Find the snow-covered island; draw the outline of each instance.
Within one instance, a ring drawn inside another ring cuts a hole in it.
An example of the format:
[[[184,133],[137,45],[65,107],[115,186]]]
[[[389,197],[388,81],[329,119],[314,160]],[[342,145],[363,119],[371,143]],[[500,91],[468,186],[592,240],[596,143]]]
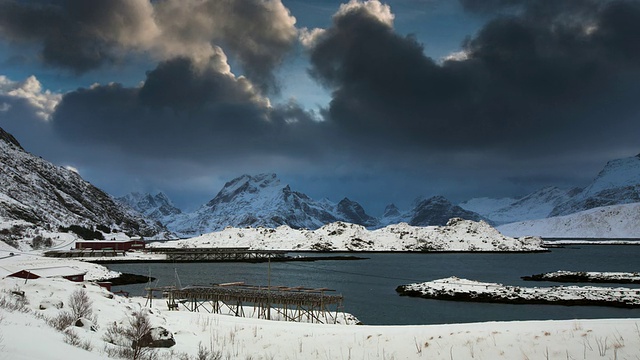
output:
[[[604,283],[612,283],[633,284],[640,283],[640,273],[636,272],[589,272],[567,271],[562,270],[553,272],[539,274],[535,274],[530,276],[523,276],[522,279],[529,281],[545,281],[568,282],[581,282]]]
[[[506,286],[498,283],[489,283],[453,277],[399,286],[396,290],[400,295],[446,300],[485,302],[510,303],[577,305],[594,305],[624,307],[633,308],[640,307],[640,289],[584,286],[531,287]]]
[[[444,226],[417,227],[402,223],[374,230],[368,230],[363,226],[341,222],[328,224],[316,230],[294,229],[284,225],[275,229],[265,228],[227,228],[221,231],[205,234],[194,238],[149,244],[150,247],[196,248],[201,247],[247,247],[253,250],[323,251],[387,251],[410,252],[450,251],[469,252],[527,252],[546,251],[539,237],[528,237],[514,238],[505,236],[487,223],[453,218]]]

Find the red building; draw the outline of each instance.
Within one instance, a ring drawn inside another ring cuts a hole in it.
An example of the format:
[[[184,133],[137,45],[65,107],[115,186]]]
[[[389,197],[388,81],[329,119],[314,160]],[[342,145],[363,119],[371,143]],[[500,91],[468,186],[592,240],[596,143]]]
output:
[[[82,250],[82,249],[103,250],[120,250],[125,251],[143,249],[145,248],[145,242],[142,240],[88,240],[86,241],[76,241],[75,245],[75,249]]]
[[[87,273],[71,267],[66,267],[61,267],[40,268],[28,269],[24,269],[10,274],[7,276],[25,279],[50,278],[56,278],[54,277],[64,278],[68,280],[76,282],[80,282],[84,281],[84,276]]]

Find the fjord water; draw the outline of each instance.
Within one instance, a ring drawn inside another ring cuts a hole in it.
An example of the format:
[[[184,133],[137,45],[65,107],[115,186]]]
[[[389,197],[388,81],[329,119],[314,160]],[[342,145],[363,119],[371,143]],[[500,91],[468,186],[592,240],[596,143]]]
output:
[[[409,325],[518,320],[613,318],[640,317],[640,309],[629,309],[589,306],[531,305],[492,304],[430,300],[419,298],[401,297],[394,291],[398,285],[432,280],[452,276],[482,281],[524,286],[558,286],[562,283],[522,281],[521,276],[560,270],[616,272],[640,272],[640,246],[608,245],[582,245],[554,249],[546,253],[474,253],[381,253],[351,254],[369,258],[355,261],[276,262],[270,263],[271,285],[300,286],[315,288],[327,287],[344,296],[345,311],[353,314],[367,325]],[[242,281],[254,285],[264,285],[268,283],[269,263],[153,263],[149,264],[119,264],[107,265],[112,270],[153,276],[158,279],[153,285],[161,286],[179,284],[183,286]],[[125,290],[136,296],[143,296],[146,284],[114,287],[114,291]],[[638,285],[584,284],[598,286],[619,286],[640,288]]]

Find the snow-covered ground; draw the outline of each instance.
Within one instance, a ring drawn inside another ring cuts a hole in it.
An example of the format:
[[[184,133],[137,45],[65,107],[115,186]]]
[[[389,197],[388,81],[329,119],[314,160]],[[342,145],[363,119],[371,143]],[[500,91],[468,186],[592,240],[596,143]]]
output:
[[[507,286],[496,283],[488,283],[453,277],[426,282],[403,285],[397,289],[401,294],[429,298],[474,301],[518,303],[549,303],[591,305],[604,305],[609,304],[613,306],[640,307],[640,289],[618,287],[614,288],[606,287],[584,286],[525,287],[513,286]]]
[[[633,204],[615,205],[596,208],[569,215],[514,223],[502,225],[497,227],[500,232],[509,236],[539,236],[545,238],[563,238],[586,239],[609,238],[640,238],[640,203],[631,203]]]
[[[224,359],[500,359],[544,358],[553,359],[634,359],[640,347],[640,319],[545,321],[505,322],[418,326],[361,326],[291,323],[184,311],[169,311],[160,300],[155,308],[142,310],[149,316],[152,326],[161,326],[170,332],[176,343],[172,348],[158,350],[158,359],[196,359],[199,345]],[[11,300],[14,296],[9,291],[23,291],[28,302],[24,310],[11,310],[0,306],[0,328],[2,356],[14,360],[40,359],[81,360],[103,359],[107,357],[106,351],[115,347],[104,340],[107,329],[114,322],[124,325],[132,312],[143,308],[143,298],[128,299],[112,295],[96,285],[75,283],[59,279],[24,280],[8,278],[0,281],[0,296]],[[92,309],[97,318],[97,331],[74,327],[72,331],[77,335],[80,344],[76,346],[65,343],[65,335],[49,326],[42,317],[52,318],[66,309],[68,296],[84,286],[92,304]],[[51,307],[40,311],[40,304],[49,304],[58,299],[65,304],[61,310]]]
[[[247,247],[254,249],[307,251],[311,250],[334,251],[543,251],[541,238],[531,237],[513,238],[505,236],[483,221],[478,222],[454,218],[445,226],[416,227],[403,223],[375,230],[368,230],[362,226],[340,222],[331,223],[316,230],[293,229],[287,226],[281,226],[275,229],[263,228],[227,228],[221,231],[205,234],[195,238],[150,244],[150,246],[187,248],[196,247]]]

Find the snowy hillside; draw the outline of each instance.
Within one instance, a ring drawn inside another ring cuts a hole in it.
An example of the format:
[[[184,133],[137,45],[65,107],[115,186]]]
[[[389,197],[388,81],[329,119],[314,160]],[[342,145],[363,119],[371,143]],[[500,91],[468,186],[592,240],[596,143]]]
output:
[[[141,215],[123,208],[109,195],[82,179],[76,172],[56,166],[25,151],[11,135],[0,129],[0,210],[0,223],[9,224],[20,223],[19,228],[54,230],[61,226],[79,225],[91,228],[98,226],[118,231],[124,231],[132,235],[151,237],[166,230],[160,224],[144,219]]]
[[[285,322],[188,311],[169,311],[164,301],[156,301],[153,308],[146,306],[146,299],[141,297],[127,298],[115,295],[91,283],[75,283],[60,279],[42,279],[29,280],[7,278],[0,280],[0,296],[3,306],[0,310],[3,358],[15,360],[50,359],[55,360],[93,360],[104,359],[122,349],[131,348],[124,340],[114,341],[113,329],[134,329],[132,319],[145,319],[152,328],[166,330],[175,344],[169,348],[156,348],[145,352],[158,359],[360,359],[546,359],[597,359],[606,358],[635,359],[640,342],[640,338],[637,334],[638,319],[614,319],[510,322],[406,326],[353,326],[337,324],[316,324]],[[95,316],[95,327],[60,326],[58,331],[52,326],[70,310],[69,299],[79,292],[86,294],[88,307]]]
[[[285,250],[356,251],[542,251],[541,239],[531,237],[516,239],[504,236],[487,223],[452,218],[446,226],[415,227],[402,223],[375,230],[368,230],[362,226],[340,222],[328,224],[316,230],[293,229],[285,225],[275,229],[263,228],[235,228],[229,227],[221,231],[206,234],[190,239],[178,240],[161,243],[154,243],[149,246],[188,248],[197,247],[248,247],[252,249]]]
[[[483,216],[488,217],[488,215],[503,208],[507,207],[512,204],[519,200],[516,198],[504,197],[506,198],[494,198],[483,197],[479,198],[474,198],[463,202],[458,205],[466,210],[472,211],[482,215]]]
[[[551,238],[640,238],[640,203],[632,203],[634,204],[615,205],[591,209],[569,215],[513,223],[499,226],[498,230],[504,234],[511,236],[538,236]]]
[[[135,192],[122,197],[116,198],[116,201],[123,204],[144,215],[148,218],[158,221],[163,224],[171,220],[176,216],[182,213],[180,209],[174,206],[170,199],[163,193],[161,192],[155,195],[145,194]]]
[[[640,202],[640,155],[609,161],[592,182],[583,189],[576,188],[565,190],[554,187],[544,188],[521,198],[512,200],[508,198],[497,199],[487,198],[475,198],[464,202],[459,205],[466,210],[474,211],[497,224],[504,224],[572,214],[586,210],[604,206],[636,203]]]
[[[586,187],[580,192],[566,202],[558,205],[550,214],[550,216],[566,215],[581,211],[603,206],[640,202],[640,155],[637,156],[609,161],[591,184]]]
[[[497,224],[504,224],[519,221],[544,218],[548,217],[555,207],[569,200],[579,190],[573,189],[568,191],[560,189],[556,187],[546,187],[519,199],[504,198],[500,199],[482,198],[476,198],[460,204],[462,208],[477,212],[484,217],[489,219]]]

